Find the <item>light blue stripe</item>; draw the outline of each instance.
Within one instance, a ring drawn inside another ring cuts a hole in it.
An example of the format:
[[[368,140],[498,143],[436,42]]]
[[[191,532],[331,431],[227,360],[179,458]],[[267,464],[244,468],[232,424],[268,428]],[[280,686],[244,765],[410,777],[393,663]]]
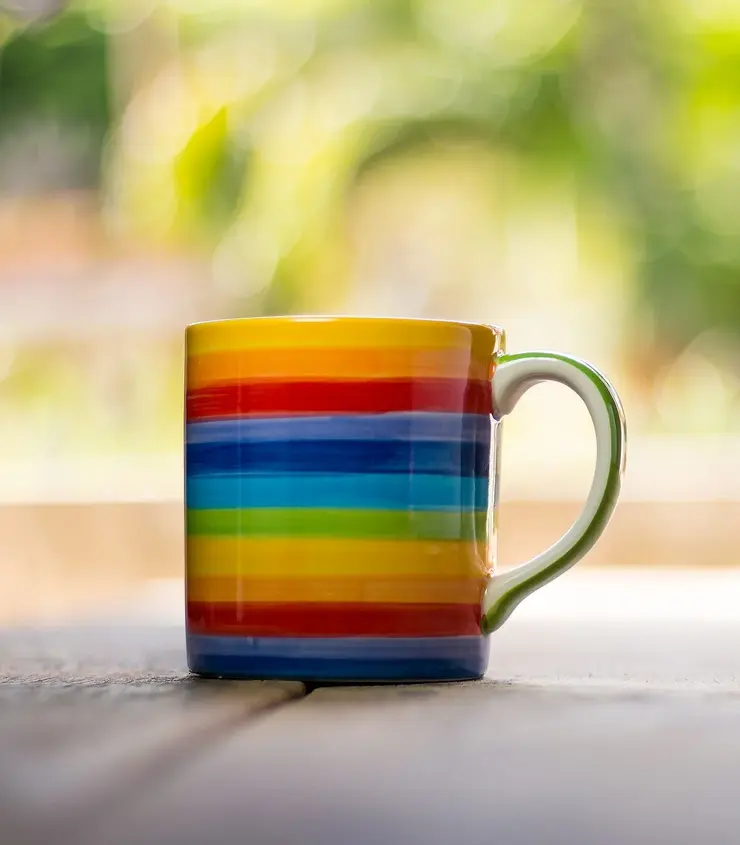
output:
[[[415,412],[366,415],[315,416],[272,418],[247,418],[225,421],[209,421],[188,423],[186,433],[187,442],[191,444],[210,442],[306,440],[449,440],[469,442],[490,440],[491,434],[491,420],[483,415],[447,413]]]
[[[412,638],[266,638],[187,635],[188,664],[191,670],[200,674],[269,679],[287,678],[318,681],[440,681],[478,678],[484,673],[488,663],[489,645],[487,638],[475,636]]]
[[[483,478],[431,475],[331,474],[292,473],[283,475],[199,476],[188,478],[186,482],[186,505],[192,509],[296,508],[325,508],[411,510],[484,510],[488,507],[489,479]]]

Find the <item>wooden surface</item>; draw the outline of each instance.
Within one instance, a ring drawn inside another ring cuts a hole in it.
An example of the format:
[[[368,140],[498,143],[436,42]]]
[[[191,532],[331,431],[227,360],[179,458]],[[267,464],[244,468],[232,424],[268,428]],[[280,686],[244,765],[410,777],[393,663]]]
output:
[[[130,806],[205,749],[216,747],[244,724],[264,717],[271,709],[304,694],[304,686],[296,683],[204,683],[187,675],[180,629],[126,629],[11,631],[0,636],[0,841],[5,845],[16,843],[85,842],[100,825],[107,828],[108,818]]]
[[[186,675],[182,628],[171,624],[181,592],[159,593],[159,613],[83,627],[0,632],[0,842],[62,845],[125,845],[129,843],[327,845],[391,843],[532,845],[539,842],[585,845],[736,843],[740,811],[735,795],[740,776],[740,625],[733,615],[732,579],[706,580],[663,589],[670,598],[650,614],[652,582],[644,573],[624,582],[583,575],[558,582],[525,607],[495,637],[487,680],[465,685],[304,689],[303,685],[199,681]]]
[[[400,843],[531,845],[544,842],[566,845],[736,842],[740,813],[735,796],[740,770],[740,701],[728,696],[681,694],[668,700],[664,694],[511,686],[491,682],[450,688],[326,689],[313,692],[298,706],[277,710],[257,728],[243,726],[229,740],[175,773],[133,810],[114,815],[99,841],[110,845],[145,840],[160,843],[309,843],[317,845]]]

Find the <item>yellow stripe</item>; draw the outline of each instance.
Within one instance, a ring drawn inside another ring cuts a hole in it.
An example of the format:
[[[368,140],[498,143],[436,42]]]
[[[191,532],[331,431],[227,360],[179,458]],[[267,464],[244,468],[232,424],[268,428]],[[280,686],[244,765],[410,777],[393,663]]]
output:
[[[425,577],[431,579],[466,579],[486,576],[489,571],[488,563],[479,556],[475,542],[437,541],[354,540],[326,538],[284,538],[270,539],[218,537],[189,537],[187,541],[187,565],[189,578],[215,577],[289,578],[304,579],[345,577],[366,578],[404,578]]]
[[[300,317],[296,318],[252,318],[193,324],[186,329],[187,353],[191,356],[215,352],[252,349],[301,348],[394,348],[415,347],[471,350],[473,357],[480,360],[489,359],[503,345],[503,333],[498,329],[483,325],[427,320],[402,320],[378,318],[339,318]]]
[[[277,348],[214,352],[200,355],[191,355],[188,360],[187,384],[189,389],[196,389],[220,382],[261,379],[293,379],[300,380],[404,378],[466,378],[485,380],[491,377],[492,361],[491,357],[481,359],[471,358],[469,350],[464,349],[366,348],[350,348],[337,355],[336,348],[286,349]]]
[[[431,580],[423,579],[379,579],[357,578],[303,580],[212,577],[189,579],[187,589],[189,601],[210,602],[254,602],[277,603],[295,602],[346,603],[406,603],[474,604],[481,601],[486,583],[486,578]]]

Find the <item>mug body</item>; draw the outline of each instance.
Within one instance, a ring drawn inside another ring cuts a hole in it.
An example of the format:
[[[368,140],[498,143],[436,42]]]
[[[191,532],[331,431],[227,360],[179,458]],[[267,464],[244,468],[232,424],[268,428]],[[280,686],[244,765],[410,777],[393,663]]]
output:
[[[456,680],[480,677],[487,665],[489,643],[481,631],[482,602],[494,558],[495,427],[491,414],[491,375],[503,338],[499,330],[486,326],[421,320],[304,317],[230,320],[191,325],[186,334],[186,525],[187,648],[190,670],[201,675],[322,682],[379,682]]]

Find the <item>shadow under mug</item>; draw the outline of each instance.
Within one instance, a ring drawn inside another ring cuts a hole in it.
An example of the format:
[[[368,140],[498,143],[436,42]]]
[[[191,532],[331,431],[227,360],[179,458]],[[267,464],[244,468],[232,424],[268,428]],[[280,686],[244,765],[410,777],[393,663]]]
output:
[[[617,501],[625,459],[625,423],[619,399],[608,381],[590,365],[569,356],[547,352],[504,354],[504,331],[492,326],[428,320],[289,317],[227,320],[190,325],[186,332],[186,518],[187,650],[190,670],[199,675],[320,682],[398,682],[475,679],[487,670],[489,634],[499,628],[523,598],[567,570],[591,548],[605,528]],[[577,392],[588,408],[596,432],[597,454],[593,482],[581,515],[560,540],[533,560],[497,575],[494,571],[500,422],[527,389],[541,381],[561,382]]]

